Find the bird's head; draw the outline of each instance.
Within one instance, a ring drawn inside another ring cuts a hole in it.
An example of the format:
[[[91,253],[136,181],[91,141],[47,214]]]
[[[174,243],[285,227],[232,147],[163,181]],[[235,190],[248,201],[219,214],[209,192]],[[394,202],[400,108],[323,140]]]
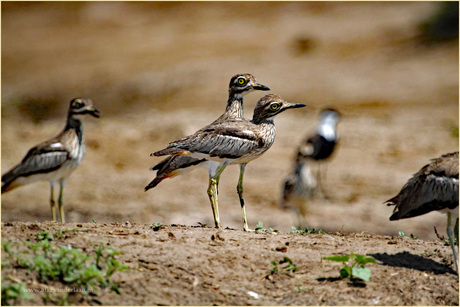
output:
[[[274,94],[268,94],[263,97],[258,101],[254,110],[253,120],[255,123],[259,123],[265,120],[272,120],[274,116],[283,112],[288,109],[306,107],[306,104],[288,102],[283,99],[278,95]]]
[[[71,100],[69,110],[69,116],[74,116],[72,117],[89,114],[93,116],[94,117],[99,118],[101,114],[101,112],[93,106],[93,103],[91,99],[87,98],[75,98]]]
[[[229,87],[229,91],[230,95],[235,95],[244,96],[249,93],[255,90],[266,91],[271,90],[266,86],[258,83],[253,75],[247,73],[243,74],[238,74],[232,77],[230,81]]]

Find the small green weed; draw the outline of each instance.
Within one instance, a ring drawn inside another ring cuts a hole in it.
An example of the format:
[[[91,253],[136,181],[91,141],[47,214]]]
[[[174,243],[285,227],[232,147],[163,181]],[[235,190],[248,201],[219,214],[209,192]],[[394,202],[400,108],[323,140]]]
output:
[[[403,231],[399,231],[398,233],[398,237],[401,238],[403,238],[407,237]],[[415,235],[411,233],[409,237],[412,239],[416,240],[417,238],[418,240],[418,236]]]
[[[2,274],[1,279],[1,306],[9,306],[14,305],[14,302],[18,299],[30,300],[33,298],[27,291],[24,283],[7,282],[11,279],[7,278],[4,278]]]
[[[295,225],[294,227],[293,225],[292,228],[291,233],[309,234],[322,234],[325,232],[321,230],[317,230],[314,228],[309,229],[308,227],[305,227],[305,229],[296,229]]]
[[[298,271],[298,267],[295,265],[291,259],[285,256],[283,259],[278,262],[274,261],[271,261],[271,263],[273,267],[271,271],[271,274],[275,274],[275,273],[279,272],[279,268],[278,264],[283,265],[281,264],[286,264],[281,268],[286,271],[294,272]]]
[[[260,231],[273,232],[278,232],[278,230],[274,229],[270,227],[271,228],[266,229],[261,221],[259,221],[255,228],[256,231]]]
[[[2,246],[3,250],[7,256],[8,266],[25,269],[38,274],[39,281],[46,284],[57,281],[61,282],[67,286],[84,289],[83,293],[99,288],[109,288],[113,291],[120,293],[120,291],[117,284],[111,281],[112,275],[116,272],[126,270],[126,266],[115,259],[115,256],[121,254],[111,248],[106,248],[104,244],[100,243],[96,249],[95,254],[85,252],[80,249],[75,249],[70,245],[58,246],[52,241],[53,235],[46,231],[42,231],[37,236],[40,242],[22,241],[14,242],[10,241],[2,242]],[[67,298],[58,297],[67,301]]]
[[[163,225],[161,222],[157,222],[154,224],[152,224],[148,227],[152,228],[155,232],[156,231],[160,230]]]
[[[356,255],[351,252],[350,255],[341,255],[335,256],[323,257],[324,260],[328,260],[338,262],[346,263],[351,260],[351,263],[345,265],[341,268],[339,273],[341,278],[347,278],[354,279],[352,278],[360,279],[368,282],[371,276],[371,272],[369,268],[364,266],[368,263],[376,263],[375,259],[371,257],[366,257],[362,255],[356,254]]]

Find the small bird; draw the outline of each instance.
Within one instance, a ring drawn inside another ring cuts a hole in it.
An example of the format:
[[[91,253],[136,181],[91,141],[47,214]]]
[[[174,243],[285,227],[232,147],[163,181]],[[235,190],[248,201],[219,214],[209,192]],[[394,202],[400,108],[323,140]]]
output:
[[[181,155],[194,157],[200,159],[204,158],[211,161],[215,161],[219,167],[210,176],[208,192],[213,210],[216,227],[222,228],[217,221],[216,213],[217,203],[217,184],[221,174],[226,167],[231,164],[241,164],[240,175],[237,188],[243,217],[243,230],[249,231],[247,223],[243,193],[243,175],[247,163],[259,157],[270,148],[274,141],[276,131],[273,119],[278,114],[290,108],[296,108],[305,107],[304,104],[286,102],[279,96],[272,93],[261,98],[257,103],[254,112],[252,120],[250,121],[238,118],[217,121],[199,130],[194,134],[170,143],[166,148],[152,154],[156,156],[173,155]]]
[[[394,197],[384,202],[389,206],[395,206],[393,213],[390,218],[391,221],[413,217],[425,214],[434,211],[439,211],[447,214],[447,231],[453,252],[455,265],[458,273],[458,259],[454,241],[454,234],[451,222],[451,218],[456,218],[456,231],[455,235],[458,243],[458,218],[459,214],[458,210],[459,202],[459,151],[451,153],[445,154],[438,158],[433,159],[410,178],[398,194]]]
[[[220,121],[232,118],[243,118],[243,102],[244,96],[254,91],[266,91],[270,90],[267,86],[257,83],[256,78],[252,75],[247,73],[234,75],[231,79],[228,87],[229,95],[225,112],[215,121]],[[149,169],[157,172],[156,177],[145,187],[145,191],[155,187],[163,180],[167,178],[172,178],[178,175],[187,173],[195,168],[194,166],[199,165],[208,169],[216,166],[215,163],[210,163],[205,159],[198,159],[186,156],[170,156],[151,168]]]
[[[62,132],[55,137],[37,145],[29,150],[26,155],[18,165],[14,167],[2,176],[2,186],[1,190],[2,194],[16,188],[36,181],[45,180],[50,181],[51,192],[50,199],[51,212],[53,221],[56,221],[55,203],[53,192],[55,183],[59,181],[60,187],[60,192],[58,203],[61,222],[65,224],[65,219],[62,199],[65,182],[67,178],[80,164],[85,154],[85,145],[81,120],[83,116],[88,114],[97,118],[100,117],[101,112],[94,107],[92,101],[88,98],[75,98],[70,101],[66,124]]]
[[[316,129],[316,133],[307,138],[305,142],[299,147],[298,152],[307,160],[318,162],[326,161],[333,153],[339,138],[337,130],[337,125],[341,116],[340,112],[332,108],[326,108],[321,111],[319,118],[319,122]],[[321,184],[322,181],[321,176],[320,165],[318,165],[316,179],[318,188],[322,190],[323,194],[327,199],[325,189]],[[327,169],[324,172],[324,183]]]

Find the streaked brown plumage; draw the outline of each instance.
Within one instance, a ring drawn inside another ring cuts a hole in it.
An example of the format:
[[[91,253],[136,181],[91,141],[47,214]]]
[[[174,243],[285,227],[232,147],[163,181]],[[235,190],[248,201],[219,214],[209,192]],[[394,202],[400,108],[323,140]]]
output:
[[[53,194],[54,184],[59,181],[60,187],[60,195],[58,201],[61,222],[65,222],[62,199],[63,190],[67,177],[76,169],[83,159],[86,151],[85,147],[81,117],[88,114],[98,118],[100,115],[100,111],[94,108],[92,101],[88,98],[77,98],[71,100],[68,112],[67,121],[63,131],[53,138],[37,145],[29,150],[21,162],[2,176],[2,193],[6,192],[26,184],[41,180],[45,180],[50,181],[51,191],[50,202],[53,220],[56,220],[55,205]]]
[[[214,122],[218,122],[232,118],[243,118],[243,102],[244,96],[256,90],[267,91],[269,88],[258,83],[253,75],[247,73],[243,74],[237,74],[232,77],[229,84],[229,96],[225,112]],[[155,187],[164,179],[171,178],[181,174],[184,174],[194,169],[194,166],[200,165],[206,168],[211,173],[215,172],[214,168],[216,167],[216,163],[208,163],[206,159],[197,159],[193,157],[181,156],[170,156],[151,168],[150,170],[157,171],[156,177],[145,187],[145,191]]]
[[[447,232],[451,241],[455,263],[458,273],[458,260],[456,250],[454,245],[453,232],[451,225],[451,217],[456,218],[458,227],[459,184],[459,164],[458,160],[459,152],[445,154],[438,158],[432,159],[430,163],[426,165],[411,178],[407,182],[396,196],[386,201],[388,206],[395,206],[390,220],[396,220],[419,216],[434,211],[439,211],[443,213],[447,213],[448,218],[447,225]],[[458,233],[456,233],[457,239],[458,242]]]
[[[237,189],[239,194],[243,215],[243,226],[244,230],[248,230],[244,205],[242,181],[245,167],[247,163],[257,158],[270,148],[274,141],[276,131],[273,120],[274,116],[290,108],[298,108],[306,105],[301,104],[289,103],[285,101],[278,95],[270,94],[260,99],[257,104],[254,111],[253,119],[250,121],[243,119],[229,119],[221,121],[217,121],[201,129],[194,134],[171,143],[164,149],[152,154],[156,156],[171,155],[182,155],[191,156],[199,159],[204,158],[208,160],[217,162],[220,166],[215,173],[211,176],[210,185],[208,192],[214,212],[217,201],[216,184],[220,177],[220,175],[227,165],[234,164],[242,164],[239,182]],[[221,226],[216,223],[216,228]]]

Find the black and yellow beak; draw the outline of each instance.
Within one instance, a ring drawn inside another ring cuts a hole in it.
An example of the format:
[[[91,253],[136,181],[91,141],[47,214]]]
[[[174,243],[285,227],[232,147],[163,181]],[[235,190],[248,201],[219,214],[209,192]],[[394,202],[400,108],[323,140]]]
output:
[[[292,108],[299,108],[306,107],[306,105],[301,103],[294,103],[286,102],[284,105],[283,103],[282,110],[284,110]]]
[[[257,90],[266,91],[270,90],[270,88],[264,85],[257,83],[256,83],[252,86],[254,90]]]
[[[88,114],[92,115],[94,117],[99,118],[101,114],[101,113],[102,112],[97,109],[93,107],[91,107],[87,108],[87,110]]]

